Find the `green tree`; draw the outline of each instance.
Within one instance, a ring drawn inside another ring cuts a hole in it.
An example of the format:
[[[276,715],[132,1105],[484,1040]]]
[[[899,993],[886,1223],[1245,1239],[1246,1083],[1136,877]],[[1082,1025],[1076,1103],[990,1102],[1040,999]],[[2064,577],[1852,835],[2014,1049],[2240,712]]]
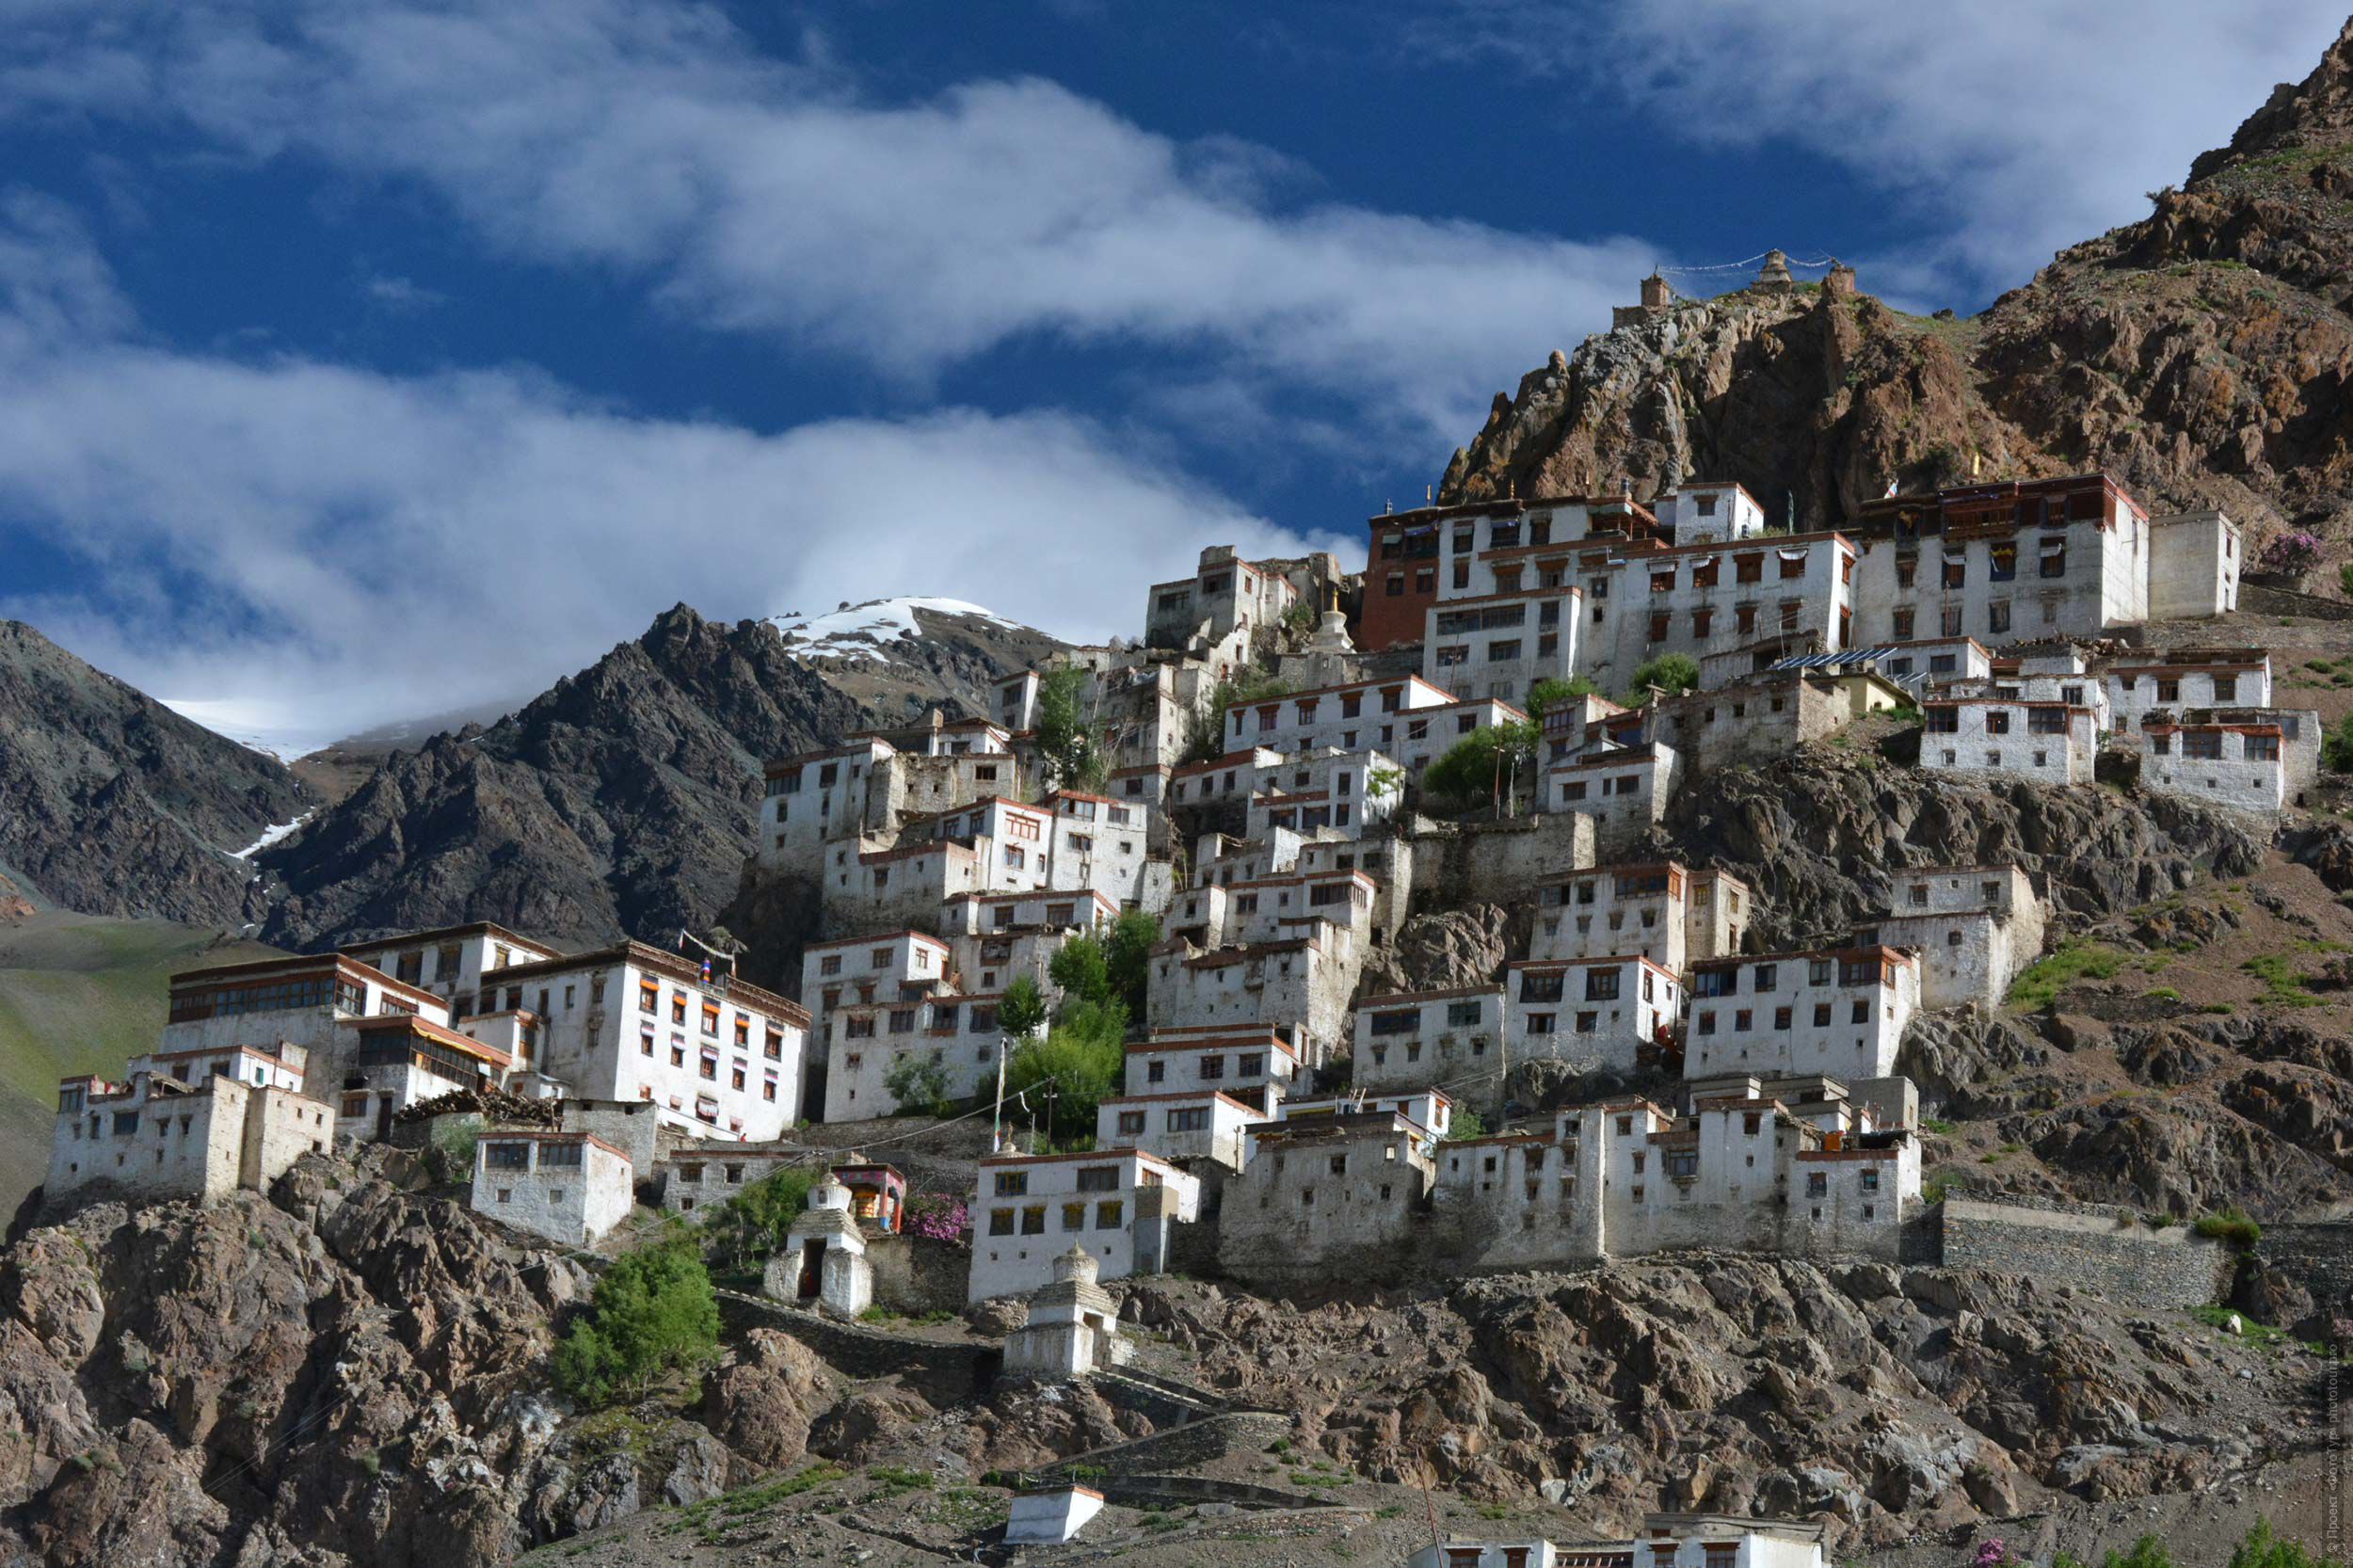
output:
[[[1106,776],[1107,764],[1097,737],[1089,724],[1081,702],[1088,672],[1075,665],[1051,670],[1041,681],[1037,704],[1036,741],[1039,756],[1045,760],[1051,784],[1062,789],[1091,790],[1098,787]]]
[[[1578,676],[1565,679],[1549,678],[1536,681],[1530,687],[1526,707],[1530,718],[1540,723],[1546,713],[1554,708],[1595,693],[1597,689],[1586,677]]]
[[[1000,1000],[998,1016],[1000,1032],[1018,1041],[1035,1033],[1048,1020],[1048,1007],[1043,992],[1033,977],[1025,974],[1017,977],[1009,984]]]
[[[1128,910],[1119,915],[1102,940],[1110,995],[1123,1005],[1129,1019],[1144,1016],[1149,980],[1151,949],[1161,940],[1162,929],[1160,918],[1141,910]]]
[[[758,1266],[782,1245],[790,1229],[806,1206],[806,1196],[819,1175],[815,1169],[786,1167],[754,1182],[712,1211],[701,1226],[707,1257],[722,1270],[738,1271]]]
[[[2227,1568],[2345,1568],[2338,1560],[2313,1553],[2297,1542],[2276,1535],[2268,1522],[2258,1520],[2234,1552]]]
[[[564,1391],[595,1407],[642,1396],[659,1378],[696,1370],[716,1352],[719,1333],[719,1315],[697,1236],[683,1227],[616,1260],[598,1281],[590,1307],[573,1322],[555,1353],[555,1381]]]
[[[2343,717],[2334,731],[2325,733],[2323,740],[2323,759],[2327,767],[2335,772],[2353,772],[2353,713]]]
[[[2104,1558],[2104,1568],[2171,1568],[2169,1551],[2159,1537],[2153,1533],[2140,1536],[2127,1552],[2109,1551]]]
[[[1019,1096],[1029,1117],[1044,1125],[1049,1137],[1059,1143],[1092,1135],[1100,1100],[1116,1092],[1124,1077],[1126,1014],[1116,1001],[1070,1001],[1047,1037],[1025,1042],[1016,1048],[1007,1064],[1006,1092],[1009,1105]]]
[[[1536,722],[1508,721],[1481,728],[1459,741],[1429,766],[1423,776],[1424,792],[1463,804],[1488,797],[1502,810],[1510,811],[1522,775],[1531,773],[1542,733]]]
[[[884,1087],[894,1096],[897,1110],[902,1113],[925,1112],[941,1117],[949,1113],[948,1075],[936,1052],[911,1053],[895,1061],[885,1075]]]
[[[1626,706],[1639,706],[1651,687],[1657,687],[1670,696],[1696,688],[1700,675],[1697,661],[1689,654],[1671,652],[1658,655],[1638,667],[1633,676],[1630,689],[1625,699]]]
[[[1292,689],[1289,683],[1264,670],[1245,670],[1232,677],[1220,679],[1212,688],[1203,714],[1194,721],[1180,765],[1209,761],[1225,754],[1226,710],[1234,706],[1264,701],[1289,695]]]
[[[1081,935],[1068,938],[1048,961],[1048,975],[1063,994],[1064,1010],[1076,1002],[1103,1003],[1112,1000],[1112,991],[1105,945],[1092,935]]]
[[[1449,1118],[1446,1141],[1457,1141],[1480,1138],[1485,1135],[1486,1129],[1483,1119],[1475,1110],[1458,1106],[1453,1111]]]

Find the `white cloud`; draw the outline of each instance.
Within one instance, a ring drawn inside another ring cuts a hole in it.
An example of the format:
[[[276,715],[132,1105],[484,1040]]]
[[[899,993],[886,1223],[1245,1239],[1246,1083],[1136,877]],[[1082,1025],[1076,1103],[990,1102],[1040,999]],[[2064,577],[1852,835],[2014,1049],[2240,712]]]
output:
[[[816,344],[913,386],[997,345],[1039,336],[1200,352],[1230,374],[1347,395],[1374,425],[1369,442],[1405,433],[1438,455],[1474,424],[1493,389],[1605,322],[1650,253],[1627,242],[1575,243],[1328,203],[1287,205],[1275,193],[1299,183],[1273,154],[1218,138],[1186,144],[1155,134],[1051,83],[1031,79],[975,81],[920,103],[877,103],[824,59],[764,60],[716,11],[634,0],[584,0],[560,7],[311,3],[263,7],[218,0],[167,8],[36,8],[0,47],[0,100],[20,112],[163,117],[244,156],[312,159],[350,174],[422,182],[504,252],[551,264],[599,265],[641,280],[694,322]]]
[[[2223,142],[2281,80],[2301,80],[2344,24],[2343,0],[2249,0],[2223,6],[2205,0],[1987,0],[1963,9],[1868,0],[1682,0],[1604,9],[1567,0],[1446,6],[1446,24],[1412,28],[1416,40],[1565,77],[1586,88],[1626,97],[1668,135],[1751,148],[1786,142],[1833,158],[1895,198],[1922,234],[1917,243],[1879,258],[1864,286],[1922,295],[1991,293],[2022,283],[2057,249],[2147,215],[2146,191],[2184,180],[2192,157]]]
[[[401,276],[376,274],[364,278],[360,286],[362,296],[377,308],[395,314],[409,314],[433,310],[447,302],[447,296]]]
[[[121,335],[74,330],[55,305],[20,286],[20,274],[70,280],[82,321],[120,322],[102,264],[53,207],[19,200],[0,233],[0,299],[18,301],[0,313],[0,512],[89,561],[90,591],[0,599],[0,613],[21,617],[145,690],[187,701],[231,702],[236,727],[268,738],[341,736],[392,719],[524,693],[590,661],[678,600],[718,616],[766,615],[898,593],[951,593],[1072,638],[1132,632],[1147,583],[1189,572],[1201,544],[1229,540],[1255,553],[1296,553],[1308,543],[1202,489],[1178,471],[1135,458],[1119,433],[1059,413],[996,416],[952,408],[904,421],[835,420],[768,435],[719,423],[633,419],[522,372],[485,371],[402,379],[293,358],[255,362],[173,351]]]

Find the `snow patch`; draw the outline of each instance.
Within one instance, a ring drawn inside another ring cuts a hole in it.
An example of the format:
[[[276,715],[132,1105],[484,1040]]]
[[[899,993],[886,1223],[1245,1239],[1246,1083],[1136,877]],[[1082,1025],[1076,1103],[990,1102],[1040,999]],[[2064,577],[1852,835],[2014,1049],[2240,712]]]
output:
[[[272,702],[237,699],[185,699],[163,697],[156,700],[183,717],[251,750],[289,763],[326,748],[339,737],[334,733],[317,733]]]
[[[254,855],[291,835],[304,824],[316,811],[307,811],[288,823],[268,826],[253,843],[239,851],[232,853],[231,857],[242,860],[248,860]]]
[[[905,597],[869,601],[813,617],[770,616],[789,648],[796,653],[822,656],[888,660],[892,642],[921,635],[916,611],[972,616],[1013,630],[1024,629],[1017,623],[972,602],[949,598]]]

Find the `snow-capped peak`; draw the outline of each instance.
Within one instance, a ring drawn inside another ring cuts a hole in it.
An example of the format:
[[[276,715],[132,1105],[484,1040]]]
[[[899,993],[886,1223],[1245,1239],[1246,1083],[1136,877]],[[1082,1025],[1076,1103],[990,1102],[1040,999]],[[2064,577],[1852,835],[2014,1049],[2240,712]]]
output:
[[[920,635],[916,611],[977,617],[1015,630],[1020,625],[977,604],[949,598],[900,597],[850,605],[815,617],[777,616],[769,618],[792,651],[809,655],[883,660],[888,658],[890,643]]]

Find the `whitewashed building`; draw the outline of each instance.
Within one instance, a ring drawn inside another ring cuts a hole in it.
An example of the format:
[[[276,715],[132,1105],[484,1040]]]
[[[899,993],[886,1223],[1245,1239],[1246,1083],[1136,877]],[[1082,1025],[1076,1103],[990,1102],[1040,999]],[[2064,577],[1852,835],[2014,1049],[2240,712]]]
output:
[[[1536,888],[1538,912],[1529,956],[1538,960],[1575,959],[1634,952],[1677,973],[1695,962],[1737,952],[1752,910],[1753,895],[1745,881],[1728,872],[1711,869],[1695,872],[1673,861],[1625,864],[1571,872]]]
[[[330,1109],[305,1093],[306,1053],[296,1045],[270,1048],[227,1046],[194,1053],[161,1053],[133,1059],[120,1084],[86,1075],[61,1080],[43,1195],[51,1203],[94,1186],[133,1198],[215,1201],[239,1189],[263,1191],[301,1157],[329,1150],[335,1133]]]
[[[1937,696],[1924,700],[1920,766],[1929,772],[2012,776],[2053,786],[2092,782],[2101,732],[2098,714],[2092,707],[1993,696]]]
[[[1524,705],[1536,682],[1569,679],[1577,673],[1583,603],[1582,589],[1564,583],[1473,598],[1447,599],[1429,607],[1422,674],[1425,680],[1465,696],[1484,696]]]
[[[1621,954],[1576,959],[1514,962],[1506,968],[1504,1041],[1511,1064],[1544,1058],[1565,1062],[1577,1070],[1631,1070],[1645,1048],[1662,1047],[1670,1039],[1683,992],[1675,972],[1638,954]]]
[[[569,1246],[592,1246],[632,1213],[634,1184],[631,1161],[625,1152],[589,1134],[560,1131],[487,1130],[477,1143],[470,1208],[488,1218]]]
[[[559,957],[560,949],[519,935],[489,921],[472,923],[409,933],[343,946],[341,952],[387,975],[401,984],[428,990],[441,1000],[452,1021],[501,1010],[501,971],[514,966]]]
[[[1404,771],[1378,750],[1348,753],[1334,751],[1300,754],[1261,769],[1248,807],[1247,838],[1262,842],[1277,827],[1309,837],[1327,831],[1353,839],[1380,828],[1393,817],[1401,801]]]
[[[824,1121],[838,1123],[932,1111],[930,1100],[904,1103],[889,1084],[908,1062],[936,1065],[942,1100],[970,1100],[996,1079],[1000,1055],[1009,1048],[997,1016],[1003,994],[964,994],[942,987],[931,993],[839,1004],[832,1012],[829,1027]]]
[[[2152,711],[2143,713],[2135,739],[2142,753],[2141,781],[2145,787],[2245,811],[2271,814],[2303,803],[2319,772],[2323,730],[2317,712],[2258,708]]]
[[[1538,800],[1541,810],[1577,813],[1593,819],[1597,852],[1621,849],[1642,836],[1664,818],[1684,778],[1683,758],[1672,745],[1653,740],[1640,745],[1599,749],[1552,764],[1545,773]]]
[[[2023,869],[2013,864],[1920,868],[1892,873],[1890,908],[1875,923],[1856,930],[1855,947],[1881,946],[1916,952],[1920,966],[1920,1006],[1931,1009],[1973,1005],[1991,1010],[2000,1006],[2017,974],[2038,959],[2044,946],[2047,910]]]
[[[1308,1064],[1319,1064],[1349,1039],[1349,1003],[1357,970],[1347,955],[1328,952],[1317,939],[1305,937],[1245,947],[1230,946],[1200,952],[1181,939],[1161,943],[1152,953],[1146,1020],[1154,1034],[1192,1030],[1230,1032],[1263,1030],[1285,1038]]]
[[[1194,1088],[1107,1096],[1098,1105],[1096,1143],[1099,1147],[1145,1147],[1173,1161],[1207,1160],[1232,1170],[1241,1170],[1246,1157],[1247,1128],[1269,1118],[1263,1106],[1223,1090]],[[1279,1093],[1260,1093],[1258,1099],[1280,1101]]]
[[[2274,698],[2270,654],[2255,648],[2179,648],[2117,658],[2106,666],[2102,676],[2115,730],[2125,733],[2137,731],[2145,715],[2158,710],[2268,707]]]
[[[1274,1032],[1273,1032],[1156,1031],[1144,1040],[1126,1047],[1125,1087],[1129,1095],[1203,1094],[1223,1093],[1269,1114],[1299,1079],[1302,1065],[1298,1051]]]
[[[1503,986],[1492,984],[1410,993],[1380,994],[1362,998],[1355,1008],[1353,1050],[1353,1082],[1356,1088],[1373,1093],[1427,1086],[1493,1070],[1499,1064],[1506,1019]]]
[[[1916,954],[1881,946],[1721,958],[1694,964],[1691,973],[1689,1020],[1685,1032],[1685,1077],[1696,1079],[1735,1072],[1773,1078],[1821,1075],[1850,1080],[1891,1076],[1904,1032],[1920,1002],[1920,963]]]
[[[1160,1272],[1165,1267],[1176,1225],[1198,1217],[1199,1180],[1159,1156],[1130,1147],[1079,1154],[991,1156],[981,1161],[971,1209],[975,1224],[967,1299],[973,1302],[1031,1292],[1053,1281],[1053,1260],[1078,1243],[1095,1256],[1105,1280]]]
[[[665,950],[629,940],[604,949],[507,970],[506,983],[547,992],[537,1068],[585,1098],[652,1101],[666,1123],[698,1137],[760,1142],[772,1139],[800,1115],[800,1076],[809,1016],[798,1003]]]

